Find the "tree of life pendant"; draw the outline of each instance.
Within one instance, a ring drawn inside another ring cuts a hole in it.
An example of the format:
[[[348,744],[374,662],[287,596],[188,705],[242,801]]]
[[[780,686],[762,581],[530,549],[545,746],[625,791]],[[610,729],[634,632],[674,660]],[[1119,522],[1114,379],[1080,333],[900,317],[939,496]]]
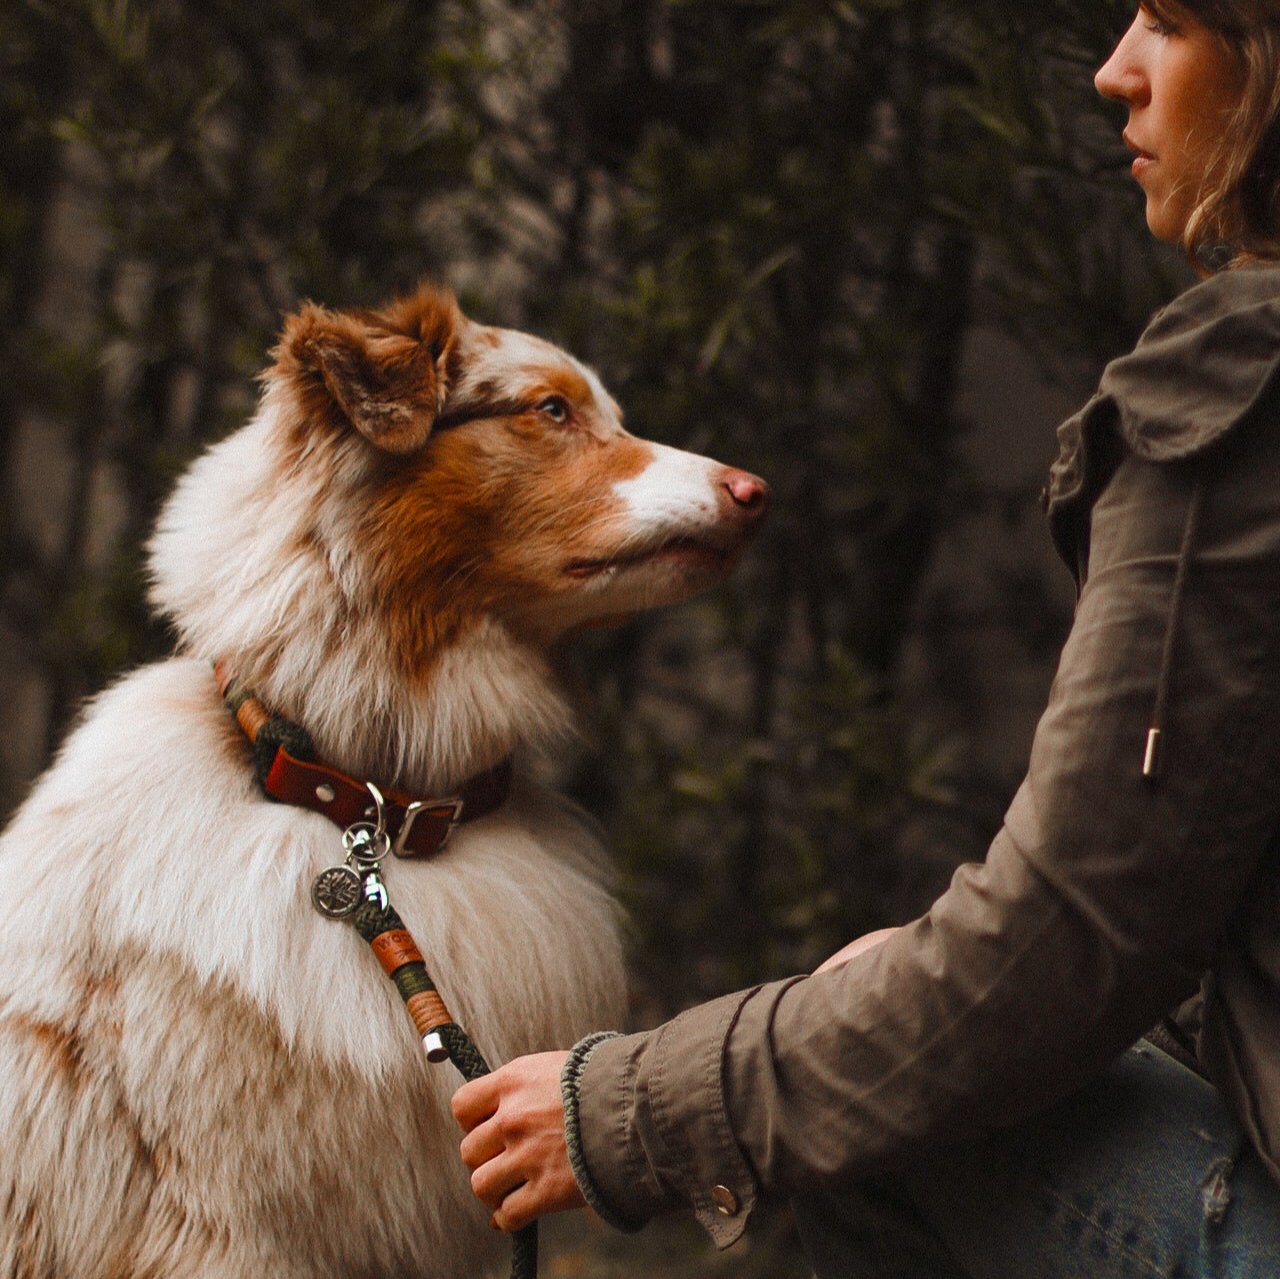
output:
[[[331,919],[341,919],[352,913],[362,900],[362,876],[347,864],[331,867],[321,872],[313,882],[311,892],[313,905],[320,914]]]
[[[386,890],[379,873],[379,866],[392,847],[385,827],[385,802],[379,789],[372,783],[366,783],[375,804],[376,822],[357,821],[345,829],[342,836],[343,846],[347,853],[346,863],[323,870],[313,882],[311,892],[314,908],[326,918],[341,919],[353,913],[364,899],[384,912],[388,907]]]

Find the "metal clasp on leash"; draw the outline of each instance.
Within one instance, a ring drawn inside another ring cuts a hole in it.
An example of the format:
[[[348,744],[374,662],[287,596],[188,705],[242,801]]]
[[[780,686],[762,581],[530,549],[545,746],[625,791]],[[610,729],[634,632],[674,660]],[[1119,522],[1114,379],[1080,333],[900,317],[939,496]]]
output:
[[[376,808],[376,823],[356,822],[343,832],[343,844],[348,854],[348,861],[361,878],[361,894],[364,900],[374,903],[382,911],[387,910],[388,900],[386,889],[380,875],[380,865],[392,846],[386,829],[384,796],[372,781],[364,783],[374,799]]]
[[[363,900],[370,902],[384,912],[388,906],[387,892],[380,873],[381,863],[391,849],[391,841],[386,829],[384,797],[375,783],[365,782],[375,802],[376,821],[355,822],[343,831],[342,842],[347,855],[345,863],[322,871],[312,884],[312,903],[320,913],[330,919],[341,919],[353,913]]]

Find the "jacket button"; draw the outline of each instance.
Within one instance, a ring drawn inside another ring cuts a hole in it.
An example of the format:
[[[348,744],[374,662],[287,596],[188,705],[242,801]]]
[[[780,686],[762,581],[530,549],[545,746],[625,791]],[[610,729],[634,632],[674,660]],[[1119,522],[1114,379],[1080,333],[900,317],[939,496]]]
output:
[[[711,1197],[717,1212],[726,1217],[732,1217],[738,1213],[740,1206],[738,1198],[732,1190],[724,1185],[716,1185],[711,1192]]]

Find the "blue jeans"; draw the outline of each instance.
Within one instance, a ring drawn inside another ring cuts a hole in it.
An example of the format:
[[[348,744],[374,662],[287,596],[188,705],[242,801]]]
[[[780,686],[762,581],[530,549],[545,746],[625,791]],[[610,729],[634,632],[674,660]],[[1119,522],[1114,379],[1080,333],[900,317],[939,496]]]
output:
[[[1270,1178],[1211,1085],[1145,1042],[1073,1097],[1021,1126],[961,1149],[949,1148],[891,1181],[793,1201],[800,1235],[819,1279],[1196,1279],[1280,1279],[1280,1187]]]

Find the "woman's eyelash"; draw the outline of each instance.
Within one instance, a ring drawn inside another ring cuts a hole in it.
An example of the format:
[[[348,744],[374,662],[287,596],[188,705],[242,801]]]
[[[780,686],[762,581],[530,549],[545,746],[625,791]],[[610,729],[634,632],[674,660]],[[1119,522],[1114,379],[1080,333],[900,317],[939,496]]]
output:
[[[1174,24],[1161,17],[1145,4],[1140,4],[1138,8],[1145,21],[1145,28],[1154,34],[1165,36],[1174,34],[1176,29]]]

